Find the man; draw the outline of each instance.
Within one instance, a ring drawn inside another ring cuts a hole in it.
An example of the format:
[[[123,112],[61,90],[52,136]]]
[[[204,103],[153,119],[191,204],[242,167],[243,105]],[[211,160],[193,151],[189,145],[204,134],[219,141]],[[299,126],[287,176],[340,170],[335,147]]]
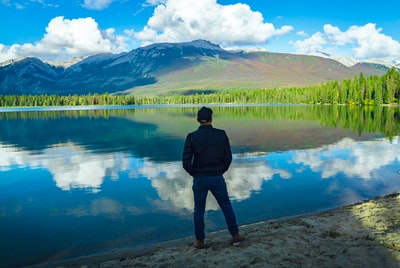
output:
[[[203,106],[197,113],[197,120],[200,124],[199,128],[195,131],[188,134],[185,142],[182,159],[183,167],[193,178],[193,184],[192,188],[194,195],[194,225],[196,241],[194,246],[199,249],[206,248],[204,228],[204,217],[206,202],[206,198],[209,190],[213,194],[223,212],[228,229],[232,236],[231,245],[237,245],[246,238],[239,234],[236,218],[229,198],[225,181],[223,176],[224,172],[228,170],[232,160],[232,155],[229,140],[224,130],[213,128],[212,123],[212,109]]]

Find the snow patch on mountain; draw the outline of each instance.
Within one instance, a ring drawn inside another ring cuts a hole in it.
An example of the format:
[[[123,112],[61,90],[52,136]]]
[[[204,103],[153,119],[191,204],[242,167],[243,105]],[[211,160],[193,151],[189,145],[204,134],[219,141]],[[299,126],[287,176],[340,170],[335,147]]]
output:
[[[66,61],[45,61],[45,63],[46,63],[53,66],[58,67],[62,67],[67,68],[85,59],[85,57],[75,57],[70,60]]]
[[[312,55],[331,59],[337,61],[346,66],[349,67],[353,66],[360,63],[371,64],[375,64],[384,66],[388,68],[390,68],[394,67],[398,69],[400,68],[400,61],[392,61],[392,62],[381,60],[383,59],[371,59],[363,60],[361,61],[351,57],[345,57],[347,56],[341,57],[337,57],[325,52],[320,51],[316,51],[318,52],[312,53]]]

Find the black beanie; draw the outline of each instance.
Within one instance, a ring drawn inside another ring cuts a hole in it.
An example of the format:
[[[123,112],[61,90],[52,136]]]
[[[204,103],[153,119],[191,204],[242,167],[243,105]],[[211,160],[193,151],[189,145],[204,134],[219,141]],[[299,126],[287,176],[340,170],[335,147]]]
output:
[[[197,115],[197,121],[200,122],[208,122],[212,120],[212,115],[213,111],[209,108],[203,106],[198,112]]]

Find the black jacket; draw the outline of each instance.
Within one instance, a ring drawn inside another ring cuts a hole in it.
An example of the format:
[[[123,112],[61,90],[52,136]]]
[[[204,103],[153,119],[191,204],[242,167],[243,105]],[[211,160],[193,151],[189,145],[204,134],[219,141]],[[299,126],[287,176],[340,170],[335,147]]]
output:
[[[195,131],[188,134],[185,142],[182,159],[183,167],[189,174],[195,177],[204,176],[217,176],[221,175],[228,170],[232,160],[232,155],[229,140],[224,130],[213,128],[212,125],[202,125]]]

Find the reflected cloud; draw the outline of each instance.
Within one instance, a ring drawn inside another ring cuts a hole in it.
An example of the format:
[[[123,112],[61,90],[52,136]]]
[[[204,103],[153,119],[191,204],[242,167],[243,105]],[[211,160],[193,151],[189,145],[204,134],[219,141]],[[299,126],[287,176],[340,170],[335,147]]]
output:
[[[181,213],[193,209],[192,178],[183,169],[180,161],[168,162],[157,162],[144,158],[136,158],[125,153],[111,153],[97,154],[71,143],[66,143],[45,149],[39,154],[0,144],[0,171],[11,170],[16,167],[33,169],[40,168],[47,169],[53,176],[56,186],[63,190],[80,189],[85,189],[93,193],[99,192],[105,178],[109,177],[118,180],[120,172],[126,171],[131,179],[144,177],[151,181],[152,187],[157,191],[159,199],[150,200],[154,208],[175,213]],[[235,155],[231,166],[225,177],[230,197],[236,201],[241,201],[262,190],[263,183],[273,178],[290,179],[295,175],[286,169],[286,164],[295,164],[294,172],[300,173],[308,168],[315,172],[320,173],[322,178],[329,178],[343,172],[349,178],[354,177],[366,179],[374,178],[374,172],[384,166],[400,160],[400,148],[399,137],[395,137],[391,142],[385,139],[359,142],[346,137],[337,143],[315,149],[266,154],[256,153]],[[143,208],[124,206],[117,201],[109,199],[97,199],[92,202],[89,208],[75,208],[68,213],[78,216],[106,214],[115,215],[123,211],[127,211],[132,214],[143,214]],[[216,210],[220,208],[210,193],[207,202],[207,210]],[[275,168],[268,164],[274,161],[274,166],[279,165],[275,160],[279,158],[283,160],[282,168]]]
[[[68,215],[72,215],[76,217],[92,216],[105,215],[109,217],[115,218],[119,218],[123,209],[121,204],[118,202],[114,200],[106,198],[102,198],[104,199],[96,199],[91,202],[89,207],[84,206],[80,206],[76,208],[69,209],[66,214]]]
[[[175,208],[193,210],[192,177],[183,170],[181,162],[155,163],[151,161],[144,161],[144,166],[139,171],[151,181],[153,186],[157,191],[160,198],[164,201],[168,201]],[[279,169],[273,169],[266,165],[265,157],[241,156],[239,161],[237,155],[228,172],[224,175],[230,197],[234,200],[239,201],[250,198],[252,193],[261,190],[263,181],[271,179],[275,174],[279,174],[282,178],[290,178],[291,174],[288,171]],[[209,192],[206,205],[206,210],[217,210],[219,207],[214,197]],[[168,210],[171,210],[171,206],[167,205]],[[164,206],[166,203],[158,204]]]
[[[238,157],[234,157],[234,161],[229,170],[225,175],[227,182],[229,185],[230,196],[235,200],[240,201],[249,198],[253,192],[257,192],[261,190],[262,184],[264,181],[271,180],[274,175],[278,175],[282,178],[291,178],[292,174],[288,170],[271,168],[268,164],[268,155],[260,156],[241,155]]]
[[[391,142],[385,139],[374,140],[372,141],[357,142],[349,138],[344,139],[334,144],[316,149],[305,150],[301,151],[296,151],[293,159],[294,163],[309,166],[312,171],[321,173],[321,178],[329,178],[343,172],[348,177],[357,177],[365,179],[369,179],[373,178],[373,172],[384,166],[396,161],[400,161],[400,152],[399,137],[395,137]]]
[[[57,186],[58,187],[64,190],[69,190],[75,188],[91,189],[91,191],[95,192],[99,191],[105,177],[118,178],[118,172],[128,170],[129,166],[128,159],[124,154],[120,153],[106,154],[101,157],[86,151],[79,147],[73,146],[65,146],[61,147],[47,149],[44,153],[48,155],[55,155],[55,161],[47,162],[45,166],[54,176],[54,180]]]
[[[57,187],[63,190],[80,189],[86,189],[92,192],[98,192],[106,176],[117,178],[120,171],[128,170],[131,166],[128,159],[125,154],[119,153],[105,154],[100,156],[84,149],[71,143],[67,143],[45,149],[41,154],[34,154],[30,152],[7,146],[0,144],[0,171],[5,171],[10,170],[16,166],[20,168],[29,168],[34,169],[43,168],[49,171],[52,175]]]
[[[10,146],[4,145],[0,142],[0,171],[7,171],[12,169],[12,167],[17,166],[24,168],[25,167],[37,168],[40,166],[39,161],[39,159],[34,160],[36,161],[31,160],[31,153],[26,151],[22,151],[14,147]]]
[[[152,185],[156,190],[159,196],[163,202],[159,202],[159,206],[164,206],[166,201],[172,204],[174,208],[185,209],[193,209],[193,196],[191,187],[192,183],[192,179],[183,169],[180,161],[174,162],[170,162],[158,163],[145,159],[143,167],[139,169],[139,172],[150,180]],[[216,206],[208,196],[208,209],[212,209]],[[171,209],[170,205],[167,206]]]
[[[397,136],[391,143],[385,139],[363,142],[359,142],[346,138],[334,144],[316,149],[292,152],[286,156],[288,162],[303,166],[296,169],[299,173],[306,165],[315,172],[320,172],[322,178],[328,178],[336,175],[341,172],[345,173],[348,177],[360,177],[366,179],[373,179],[373,172],[383,166],[400,160],[400,149]],[[253,193],[261,190],[263,181],[271,180],[275,174],[284,179],[290,179],[293,175],[286,169],[274,169],[268,165],[268,161],[274,158],[274,155],[250,154],[248,155],[235,155],[233,163],[225,176],[230,197],[235,200],[240,201],[250,198]],[[146,160],[139,173],[151,180],[152,186],[156,189],[161,200],[169,202],[158,202],[159,207],[163,206],[168,210],[179,208],[190,210],[193,208],[192,179],[182,168],[180,162],[158,163]],[[214,198],[209,193],[206,210],[215,210],[219,208]]]

